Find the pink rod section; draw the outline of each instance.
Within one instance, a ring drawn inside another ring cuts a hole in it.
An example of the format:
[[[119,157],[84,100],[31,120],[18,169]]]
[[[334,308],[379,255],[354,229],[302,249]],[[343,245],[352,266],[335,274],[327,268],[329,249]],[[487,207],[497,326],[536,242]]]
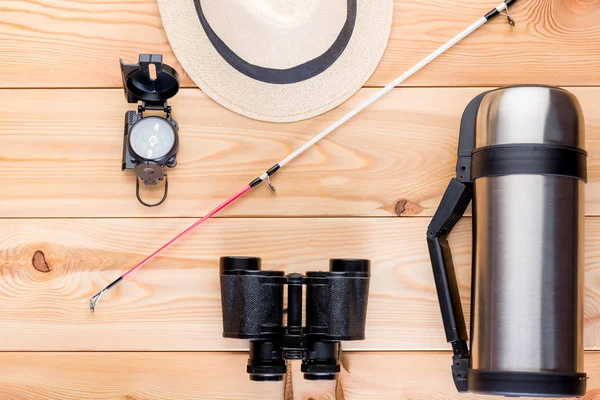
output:
[[[150,261],[163,251],[169,247],[180,239],[187,234],[212,217],[220,211],[235,201],[250,190],[252,187],[249,185],[242,190],[226,201],[210,212],[205,216],[189,227],[153,253],[138,264],[121,276],[124,278],[130,274]]]

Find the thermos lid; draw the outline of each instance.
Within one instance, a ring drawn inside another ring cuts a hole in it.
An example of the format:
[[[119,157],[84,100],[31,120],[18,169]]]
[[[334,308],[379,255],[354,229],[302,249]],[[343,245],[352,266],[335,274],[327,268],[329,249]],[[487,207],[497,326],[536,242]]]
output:
[[[494,145],[515,144],[525,143],[532,144],[548,144],[581,148],[585,148],[584,121],[582,112],[578,101],[574,95],[563,89],[545,86],[514,86],[491,91],[485,95],[480,105],[476,125],[476,148]]]

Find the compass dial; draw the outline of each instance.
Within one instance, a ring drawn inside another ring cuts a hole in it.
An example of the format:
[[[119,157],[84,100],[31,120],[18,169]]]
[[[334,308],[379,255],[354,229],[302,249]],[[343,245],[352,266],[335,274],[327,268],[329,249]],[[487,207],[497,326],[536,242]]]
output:
[[[149,160],[157,160],[162,158],[168,154],[173,148],[175,144],[175,132],[172,126],[164,118],[156,117],[146,117],[137,122],[131,129],[129,141],[132,151],[139,157]]]

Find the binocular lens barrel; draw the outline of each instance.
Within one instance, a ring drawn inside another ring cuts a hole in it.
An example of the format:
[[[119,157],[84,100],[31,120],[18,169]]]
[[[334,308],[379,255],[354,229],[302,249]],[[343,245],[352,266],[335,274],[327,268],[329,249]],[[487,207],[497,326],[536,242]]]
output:
[[[332,259],[330,263],[330,272],[307,272],[306,307],[306,316],[307,334],[315,335],[325,340],[339,341],[344,340],[363,340],[365,336],[365,331],[370,275],[370,261],[355,259]]]
[[[304,378],[308,380],[332,380],[336,379],[340,371],[341,346],[340,342],[311,342],[306,353],[306,358],[302,363],[301,370],[304,374]]]
[[[330,272],[343,273],[353,273],[366,274],[367,277],[370,276],[370,261],[363,259],[330,259]]]
[[[230,338],[255,339],[264,339],[272,335],[277,335],[281,333],[283,328],[283,300],[285,279],[283,272],[260,270],[261,258],[245,257],[222,257],[220,263],[221,274],[220,278],[223,318],[223,336]]]
[[[220,257],[220,274],[236,271],[261,271],[261,259],[257,257]]]
[[[250,347],[247,371],[252,381],[281,381],[286,372],[286,368],[285,361],[282,356],[282,350],[278,343],[270,341],[255,340],[250,342]]]

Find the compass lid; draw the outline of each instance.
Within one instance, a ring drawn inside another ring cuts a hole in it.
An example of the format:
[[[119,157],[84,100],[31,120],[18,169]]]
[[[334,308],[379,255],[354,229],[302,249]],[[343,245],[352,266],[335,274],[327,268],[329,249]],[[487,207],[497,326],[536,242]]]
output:
[[[127,64],[120,60],[124,89],[126,98],[129,103],[136,103],[140,101],[144,101],[148,103],[161,104],[176,95],[179,90],[179,75],[172,67],[162,62],[162,55],[158,54],[140,54],[138,64]],[[156,72],[155,80],[151,74],[151,65],[154,65]]]

